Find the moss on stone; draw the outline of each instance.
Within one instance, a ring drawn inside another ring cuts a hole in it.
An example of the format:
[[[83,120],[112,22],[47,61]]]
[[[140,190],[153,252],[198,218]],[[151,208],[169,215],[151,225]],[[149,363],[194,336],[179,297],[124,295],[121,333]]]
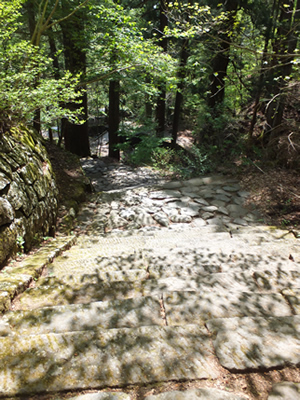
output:
[[[2,227],[4,228],[0,228],[0,264],[4,262],[9,255],[14,251],[16,247],[17,231],[11,227]]]
[[[6,218],[5,223],[14,223],[12,229],[16,230],[16,234],[21,236],[25,239],[24,250],[29,250],[34,242],[37,235],[47,235],[53,231],[56,222],[57,214],[57,202],[58,194],[51,165],[41,137],[25,127],[21,126],[19,127],[14,127],[9,133],[5,133],[1,139],[7,146],[4,146],[7,151],[1,155],[0,166],[0,189],[5,200],[9,202],[12,208],[16,218],[14,222]],[[0,264],[10,255],[10,251],[13,245],[7,245],[9,238],[4,239],[0,238]]]

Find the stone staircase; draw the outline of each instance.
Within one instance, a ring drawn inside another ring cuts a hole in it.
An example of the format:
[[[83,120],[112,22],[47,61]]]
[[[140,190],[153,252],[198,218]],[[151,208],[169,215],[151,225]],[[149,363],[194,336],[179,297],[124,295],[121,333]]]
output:
[[[0,321],[0,397],[72,391],[98,390],[164,382],[204,380],[214,382],[225,370],[241,373],[281,368],[287,365],[300,365],[300,277],[298,240],[254,224],[244,227],[237,225],[220,229],[220,224],[192,225],[145,230],[114,230],[108,234],[100,234],[90,217],[86,234],[79,237],[75,245],[56,259],[47,267],[47,275],[39,279],[36,286],[26,290],[15,305],[15,310],[6,313]],[[146,400],[181,399],[248,399],[241,389],[236,393],[210,388],[179,392],[167,391],[159,395],[147,396]],[[127,393],[99,392],[99,399],[132,399]]]

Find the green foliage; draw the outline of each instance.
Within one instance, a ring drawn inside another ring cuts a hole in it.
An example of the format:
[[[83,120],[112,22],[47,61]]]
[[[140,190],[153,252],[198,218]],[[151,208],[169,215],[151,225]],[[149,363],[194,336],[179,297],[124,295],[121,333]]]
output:
[[[200,2],[178,1],[167,2],[168,26],[163,33],[159,31],[159,3],[134,1],[92,0],[72,0],[32,2],[35,7],[37,32],[34,40],[29,41],[28,22],[28,13],[25,0],[0,0],[0,132],[21,121],[31,121],[36,109],[42,110],[42,122],[50,126],[55,118],[67,117],[79,123],[79,116],[64,108],[65,104],[77,102],[81,94],[77,88],[87,84],[89,107],[93,115],[104,114],[108,101],[108,81],[115,78],[120,84],[121,108],[130,114],[130,120],[138,125],[152,114],[157,104],[157,98],[162,86],[166,87],[167,120],[172,121],[176,91],[183,95],[182,115],[185,126],[196,131],[199,144],[208,146],[209,151],[198,150],[188,161],[184,156],[160,147],[160,142],[151,136],[145,138],[130,155],[132,163],[152,163],[159,168],[181,169],[185,175],[207,169],[207,158],[216,150],[226,152],[228,147],[234,147],[234,143],[226,143],[229,128],[245,107],[260,97],[260,103],[268,104],[274,97],[279,101],[278,93],[288,87],[287,81],[300,78],[297,69],[285,68],[289,64],[294,67],[299,64],[298,50],[292,46],[299,36],[299,15],[294,2],[279,2],[259,0],[250,0],[246,2],[212,1],[204,0]],[[74,48],[78,48],[87,58],[86,74],[75,76],[64,70],[62,28],[65,16],[72,14],[74,18],[66,27],[74,27],[83,14],[76,11],[83,2],[85,31],[74,29],[71,35],[75,42]],[[53,60],[47,56],[50,52],[47,31],[49,25],[54,29],[51,33],[58,51],[55,75],[53,69]],[[180,65],[180,54],[184,42],[188,53],[188,59],[183,69]],[[209,100],[223,90],[225,84],[225,97],[208,108]],[[168,37],[168,52],[163,51],[159,43],[162,37]],[[220,53],[228,58],[228,66],[218,66]],[[224,71],[226,76],[215,87],[215,92],[211,91],[212,79],[215,83]],[[241,138],[244,133],[236,130],[235,134]],[[178,163],[181,155],[185,163]],[[60,80],[52,77],[60,74]],[[230,47],[221,47],[226,42]],[[55,3],[58,9],[51,9]],[[182,69],[184,73],[177,77]],[[234,12],[229,12],[232,5]],[[40,48],[31,44],[39,44]]]
[[[205,174],[209,171],[211,167],[211,163],[209,159],[208,153],[206,153],[201,149],[195,146],[194,146],[187,152],[183,150],[176,151],[172,149],[158,148],[153,151],[152,158],[152,162],[154,167],[160,170],[164,173],[168,175],[172,175],[178,179],[188,179],[194,176]]]
[[[0,94],[0,115],[1,123],[0,130],[4,130],[15,124],[22,122],[27,122],[31,120],[35,110],[40,109],[43,114],[44,122],[51,124],[52,119],[63,117],[77,119],[77,115],[63,108],[61,104],[71,101],[76,101],[80,95],[80,91],[76,90],[79,80],[79,76],[75,77],[67,72],[62,78],[57,80],[51,77],[51,72],[52,60],[47,57],[44,51],[37,47],[32,45],[29,40],[25,40],[21,38],[18,32],[22,27],[22,23],[20,9],[24,1],[22,0],[15,0],[9,3],[5,1],[0,1]]]
[[[96,81],[102,89],[97,92],[89,89],[90,99],[90,104],[100,104],[104,106],[108,104],[107,93],[108,80],[113,78],[119,80],[121,87],[121,102],[123,109],[127,108],[137,118],[144,118],[145,98],[154,107],[157,96],[159,92],[158,87],[161,82],[165,82],[168,90],[173,91],[176,87],[176,60],[169,54],[164,53],[153,37],[148,33],[154,29],[143,17],[143,9],[127,7],[112,1],[90,3],[91,26],[93,30],[91,45],[88,52],[87,82],[95,84]]]
[[[226,107],[226,101],[225,104],[221,104],[213,109],[208,106],[204,101],[201,101],[199,105],[199,112],[197,122],[198,129],[194,132],[197,142],[207,145],[212,146],[216,145],[219,147],[223,146],[224,140],[227,134],[226,129],[233,119],[233,116],[230,111],[230,107]]]
[[[189,151],[189,155],[185,152],[179,152],[180,162],[178,167],[177,165],[177,172],[179,173],[180,177],[184,179],[188,179],[193,176],[200,175],[207,173],[211,168],[211,163],[209,159],[209,154],[202,149],[196,146],[192,146],[192,147]]]
[[[144,35],[146,28],[142,25],[141,11],[134,9],[126,9],[110,0],[108,0],[104,3],[91,5],[91,9],[94,19],[94,34],[92,40],[91,52],[89,54],[93,62],[93,66],[89,71],[90,78],[95,80],[104,79],[116,73],[118,78],[139,73],[147,73],[158,78],[164,78],[173,79],[174,74],[170,73],[174,65],[173,59],[167,54],[163,53],[160,47],[155,44],[153,40],[145,39]],[[139,85],[141,80],[136,80],[136,84]]]
[[[158,147],[153,150],[151,158],[152,163],[153,167],[161,170],[173,173],[175,173],[174,165],[174,161],[176,154],[174,150],[165,148]]]
[[[189,151],[172,149],[161,146],[166,139],[158,138],[154,136],[145,136],[131,153],[129,153],[128,160],[135,165],[150,165],[161,171],[162,174],[171,175],[178,178],[187,179],[193,176],[204,174],[211,169],[211,163],[209,159],[209,153],[193,145]],[[128,145],[123,146],[123,149],[128,150]]]
[[[128,161],[134,165],[147,165],[152,164],[152,161],[153,153],[157,152],[161,143],[162,143],[163,139],[157,138],[156,136],[152,135],[150,136],[144,136],[141,138],[141,142],[137,145],[129,155],[128,160]]]

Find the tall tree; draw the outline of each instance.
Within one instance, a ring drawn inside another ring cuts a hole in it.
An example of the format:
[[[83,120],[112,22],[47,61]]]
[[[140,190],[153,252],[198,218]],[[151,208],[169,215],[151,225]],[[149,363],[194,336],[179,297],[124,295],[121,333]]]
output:
[[[278,0],[276,3],[279,8],[277,26],[277,31],[272,44],[273,50],[273,58],[271,62],[272,69],[269,72],[271,83],[271,92],[272,98],[269,102],[266,109],[266,114],[268,126],[265,138],[269,142],[280,133],[281,126],[283,119],[285,104],[285,88],[292,72],[293,66],[294,52],[296,48],[298,39],[297,31],[300,20],[300,0],[290,0],[286,1]]]
[[[175,104],[173,117],[172,132],[172,140],[171,144],[174,149],[177,141],[177,133],[178,135],[180,117],[181,107],[183,101],[184,79],[186,74],[185,71],[187,61],[189,55],[188,50],[188,46],[189,40],[184,40],[182,44],[181,52],[180,57],[178,75],[178,82],[175,100]]]
[[[38,38],[35,34],[36,30],[36,25],[35,10],[34,1],[32,0],[28,0],[25,4],[26,10],[27,10],[29,31],[31,43],[36,46],[39,46]],[[40,109],[36,109],[34,113],[33,122],[33,128],[34,128],[36,132],[40,133],[41,131],[41,113]]]
[[[224,10],[226,14],[225,18],[219,27],[217,50],[212,60],[211,65],[210,84],[209,89],[208,104],[210,108],[215,109],[219,105],[223,103],[225,94],[225,81],[227,74],[227,70],[230,59],[230,53],[231,39],[234,29],[235,19],[239,4],[238,0],[227,0],[223,2]]]
[[[118,135],[120,118],[120,81],[117,79],[111,79],[109,85],[109,115],[108,119],[109,125],[109,156],[118,160],[120,159],[120,151],[117,146],[119,143],[119,139]]]
[[[158,90],[159,92],[157,100],[156,112],[157,130],[157,136],[162,137],[165,131],[166,121],[165,123],[166,109],[166,84],[163,80],[162,82],[160,82]],[[159,44],[165,53],[167,53],[168,44],[168,40],[165,34],[165,30],[168,25],[167,10],[167,2],[164,0],[160,0],[160,4],[159,6],[160,12],[159,35]]]
[[[60,79],[54,79],[51,73],[49,56],[45,54],[44,46],[39,46],[42,35],[49,26],[49,19],[45,17],[47,10],[46,6],[49,2],[42,3],[42,12],[34,14],[35,10],[29,10],[30,17],[28,17],[27,8],[28,4],[21,0],[13,0],[9,2],[0,0],[0,93],[0,109],[1,129],[7,129],[14,124],[23,123],[30,123],[36,110],[41,110],[43,120],[50,124],[54,119],[59,118],[63,115],[72,117],[70,112],[64,110],[61,106],[63,102],[76,100],[78,94],[73,90],[78,83],[77,79],[63,73]],[[29,41],[30,30],[32,32],[35,23],[34,33]],[[30,26],[28,31],[28,21]]]
[[[86,17],[86,12],[83,7],[74,14],[68,18],[61,21],[60,25],[62,32],[64,52],[65,68],[74,75],[80,74],[83,81],[85,79],[86,71],[86,46],[87,46],[85,33],[86,29],[85,25]],[[76,101],[68,104],[67,107],[75,113],[77,113],[81,120],[86,122],[79,124],[74,122],[66,118],[63,120],[62,129],[66,149],[80,156],[89,156],[90,152],[87,121],[88,117],[86,88],[84,85],[79,88],[81,91],[80,102]],[[64,0],[64,10],[71,11],[68,0]]]

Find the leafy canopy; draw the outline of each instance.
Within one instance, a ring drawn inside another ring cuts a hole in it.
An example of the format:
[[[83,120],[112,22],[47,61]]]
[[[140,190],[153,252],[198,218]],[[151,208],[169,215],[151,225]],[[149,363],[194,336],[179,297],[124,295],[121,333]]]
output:
[[[79,98],[80,94],[76,89],[79,81],[79,77],[72,77],[70,73],[66,72],[63,77],[57,80],[51,76],[52,60],[38,47],[31,44],[30,40],[24,40],[19,33],[22,27],[21,10],[26,0],[12,0],[8,2],[5,0],[0,0],[0,117],[0,131],[5,130],[14,125],[20,122],[28,122],[32,117],[35,110],[40,109],[43,113],[45,122],[50,124],[52,119],[64,116],[70,118],[77,118],[70,111],[62,107],[62,104],[71,101],[75,101]]]

